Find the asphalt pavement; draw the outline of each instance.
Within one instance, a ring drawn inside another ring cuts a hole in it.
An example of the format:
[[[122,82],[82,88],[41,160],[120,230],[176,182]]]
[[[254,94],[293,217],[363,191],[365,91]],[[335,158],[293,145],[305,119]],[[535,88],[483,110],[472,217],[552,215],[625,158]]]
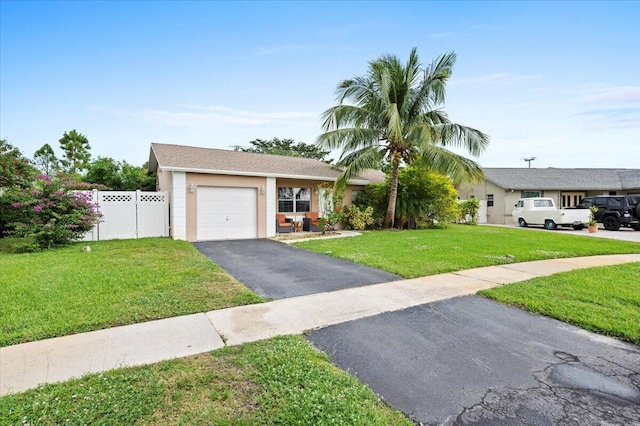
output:
[[[316,330],[306,336],[314,345],[329,355],[334,364],[354,375],[367,384],[388,403],[421,424],[543,425],[640,424],[640,347],[597,335],[549,318],[535,315],[476,296],[464,296],[361,319]]]
[[[256,293],[269,299],[279,299],[345,289],[398,280],[402,278],[393,274],[344,260],[322,255],[268,239],[254,239],[252,240],[236,240],[197,242],[193,245],[201,252]]]

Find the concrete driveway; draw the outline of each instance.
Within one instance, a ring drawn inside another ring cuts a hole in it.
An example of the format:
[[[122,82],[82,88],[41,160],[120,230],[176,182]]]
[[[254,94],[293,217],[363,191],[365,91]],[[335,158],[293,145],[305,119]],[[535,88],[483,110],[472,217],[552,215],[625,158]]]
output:
[[[640,347],[589,333],[561,322],[502,305],[477,296],[466,296],[374,316],[317,330],[308,335],[308,339],[317,347],[329,355],[334,363],[366,383],[389,404],[421,424],[544,425],[640,424]]]
[[[237,240],[198,242],[193,244],[198,250],[259,295],[271,299],[278,299],[332,291],[398,280],[402,278],[393,274],[332,257],[308,251],[275,241],[264,239],[255,240]]]

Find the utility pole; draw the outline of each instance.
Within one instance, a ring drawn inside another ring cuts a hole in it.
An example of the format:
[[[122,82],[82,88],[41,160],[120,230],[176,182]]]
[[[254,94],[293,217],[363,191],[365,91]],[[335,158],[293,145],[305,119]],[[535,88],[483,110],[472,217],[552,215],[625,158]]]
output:
[[[522,159],[526,162],[528,162],[528,168],[531,168],[531,161],[536,160],[536,157],[532,157],[528,158],[524,158]]]

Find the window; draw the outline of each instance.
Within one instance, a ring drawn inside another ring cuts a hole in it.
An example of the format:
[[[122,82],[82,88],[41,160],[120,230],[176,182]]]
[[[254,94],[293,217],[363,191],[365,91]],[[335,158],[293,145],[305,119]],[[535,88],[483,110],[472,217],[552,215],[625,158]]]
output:
[[[494,195],[492,194],[487,194],[487,206],[489,207],[493,207],[494,205]]]
[[[285,213],[306,212],[310,211],[310,195],[311,193],[310,188],[278,188],[278,212]]]
[[[618,209],[622,208],[622,198],[614,197],[616,198],[612,198],[608,199],[608,208],[611,209]]]
[[[551,200],[534,200],[534,207],[553,207],[552,202]]]
[[[540,191],[523,191],[522,193],[522,197],[520,198],[525,198],[540,197],[541,195]]]
[[[593,205],[594,199],[591,197],[586,197],[588,198],[583,198],[580,202],[581,209],[582,208],[589,208]]]
[[[351,202],[353,205],[361,191],[359,190],[351,190]]]
[[[607,203],[607,198],[603,197],[596,197],[594,203],[598,208],[602,209],[606,209]]]

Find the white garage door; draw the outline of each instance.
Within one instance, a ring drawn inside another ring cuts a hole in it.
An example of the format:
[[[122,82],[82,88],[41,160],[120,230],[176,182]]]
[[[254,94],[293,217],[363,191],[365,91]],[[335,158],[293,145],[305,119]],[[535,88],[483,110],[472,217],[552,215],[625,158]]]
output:
[[[257,237],[257,190],[253,188],[209,187],[198,187],[197,192],[197,240],[241,239]]]

